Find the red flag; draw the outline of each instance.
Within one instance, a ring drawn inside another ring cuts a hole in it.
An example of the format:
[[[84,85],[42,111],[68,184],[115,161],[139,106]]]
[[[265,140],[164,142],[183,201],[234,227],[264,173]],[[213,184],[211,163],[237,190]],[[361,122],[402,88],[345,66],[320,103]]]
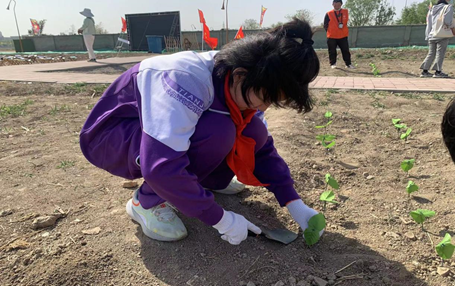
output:
[[[266,8],[262,6],[261,7],[261,15],[260,22],[260,26],[262,29],[262,25],[265,12],[266,12],[267,8]]]
[[[205,20],[204,16],[202,11],[198,9],[199,17],[200,24],[201,23],[205,24],[206,23]]]
[[[127,24],[126,20],[122,17],[121,16],[122,24],[122,28],[121,32],[124,33],[127,31]]]
[[[218,38],[211,38],[210,36],[210,32],[208,27],[204,22],[203,25],[203,38],[206,43],[213,49],[211,50],[215,49],[218,43]]]
[[[32,19],[30,19],[30,20],[32,26],[32,30],[34,35],[38,35],[40,32],[40,27],[37,21],[38,20]]]
[[[241,26],[238,31],[235,37],[235,39],[240,39],[245,37],[243,31],[243,27]]]

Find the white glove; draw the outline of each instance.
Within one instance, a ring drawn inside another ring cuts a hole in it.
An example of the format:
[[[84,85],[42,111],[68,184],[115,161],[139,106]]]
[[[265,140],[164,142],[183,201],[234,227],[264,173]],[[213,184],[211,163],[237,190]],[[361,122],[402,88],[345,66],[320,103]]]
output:
[[[286,205],[291,215],[295,221],[299,224],[303,231],[308,227],[308,222],[314,215],[318,214],[318,212],[304,204],[302,200],[301,199],[290,202]],[[320,238],[325,230],[321,230],[319,234]]]
[[[217,224],[213,226],[222,235],[221,238],[226,241],[233,245],[238,245],[244,240],[248,237],[248,229],[256,234],[261,234],[261,229],[252,223],[247,220],[244,216],[237,214],[233,212],[224,210],[223,215],[221,219]]]

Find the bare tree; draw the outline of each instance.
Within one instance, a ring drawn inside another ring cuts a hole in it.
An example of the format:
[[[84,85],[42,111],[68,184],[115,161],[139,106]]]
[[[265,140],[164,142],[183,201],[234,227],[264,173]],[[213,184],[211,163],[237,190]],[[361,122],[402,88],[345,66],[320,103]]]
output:
[[[246,19],[242,25],[245,30],[249,30],[260,29],[260,26],[256,19]]]
[[[376,12],[375,23],[375,25],[388,25],[393,23],[393,19],[396,14],[395,11],[395,7],[390,6],[386,0],[381,0],[379,8]]]
[[[104,27],[102,23],[103,22],[99,22],[99,23],[95,25],[95,33],[98,34],[107,34],[109,33]]]
[[[69,30],[68,34],[71,35],[76,35],[76,28],[74,24],[72,24],[69,29]]]
[[[43,34],[43,30],[45,25],[47,21],[48,20],[45,19],[38,21],[38,24],[40,28],[40,33],[39,33],[40,35]]]
[[[295,17],[301,20],[305,20],[306,21],[311,25],[312,25],[314,18],[314,16],[312,12],[306,9],[300,9],[302,10],[297,10],[295,14],[287,14],[289,15],[285,16],[286,20],[290,21]]]

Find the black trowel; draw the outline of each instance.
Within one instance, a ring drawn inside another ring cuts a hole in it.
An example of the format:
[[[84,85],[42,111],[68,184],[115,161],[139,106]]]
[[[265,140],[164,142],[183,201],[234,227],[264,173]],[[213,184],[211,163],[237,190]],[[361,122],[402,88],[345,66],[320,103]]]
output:
[[[287,245],[297,239],[298,235],[298,234],[291,231],[287,229],[273,229],[269,230],[261,227],[262,233],[258,235],[253,232],[249,231],[248,234],[250,236],[263,236],[270,240],[282,243]]]

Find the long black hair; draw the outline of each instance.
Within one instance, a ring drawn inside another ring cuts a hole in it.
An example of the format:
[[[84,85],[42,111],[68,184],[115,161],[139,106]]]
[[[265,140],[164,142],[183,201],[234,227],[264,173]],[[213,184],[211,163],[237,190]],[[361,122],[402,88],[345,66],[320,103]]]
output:
[[[455,162],[455,98],[448,103],[448,104],[441,123],[441,129],[443,140],[449,152],[453,162]]]
[[[309,83],[315,79],[319,72],[320,66],[319,60],[313,46],[311,26],[305,21],[294,18],[292,21],[271,30],[234,41],[224,46],[215,57],[215,71],[219,77],[224,77],[229,71],[233,71],[237,68],[243,68],[247,72],[236,72],[244,77],[241,87],[243,98],[249,105],[250,101],[246,94],[251,88],[257,95],[261,90],[263,94],[263,101],[279,107],[287,106],[306,113],[312,109],[312,102],[309,92]],[[231,73],[230,84],[232,85],[234,75]],[[282,100],[284,94],[285,99],[283,103]]]

